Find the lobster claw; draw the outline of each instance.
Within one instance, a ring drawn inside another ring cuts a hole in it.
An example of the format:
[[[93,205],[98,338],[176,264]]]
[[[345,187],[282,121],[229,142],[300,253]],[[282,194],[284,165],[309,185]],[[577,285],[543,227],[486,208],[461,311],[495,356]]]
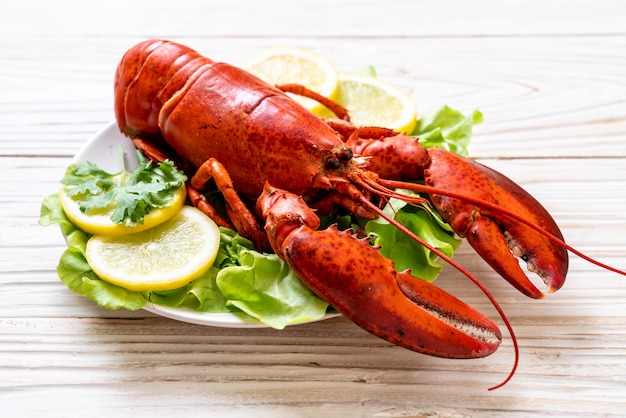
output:
[[[407,272],[397,272],[393,267],[393,262],[381,255],[378,250],[350,233],[333,227],[318,231],[319,219],[300,197],[272,187],[267,184],[257,203],[257,210],[266,220],[266,229],[275,252],[288,263],[300,278],[310,289],[344,315],[364,329],[394,344],[429,355],[452,358],[474,358],[486,356],[495,351],[501,342],[501,334],[496,324],[487,317],[454,297],[431,284],[414,277]]]
[[[432,199],[440,214],[452,227],[458,235],[465,237],[481,257],[496,271],[520,291],[530,297],[540,298],[544,295],[528,278],[520,266],[516,256],[527,262],[527,269],[538,274],[546,284],[549,292],[554,292],[563,285],[568,268],[568,254],[566,249],[556,244],[545,235],[503,213],[443,195],[433,195]],[[562,240],[562,235],[554,220],[540,203],[518,185],[500,173],[469,159],[438,149],[429,149],[431,162],[424,174],[426,184],[444,190],[462,192],[465,196],[496,204],[520,216]]]

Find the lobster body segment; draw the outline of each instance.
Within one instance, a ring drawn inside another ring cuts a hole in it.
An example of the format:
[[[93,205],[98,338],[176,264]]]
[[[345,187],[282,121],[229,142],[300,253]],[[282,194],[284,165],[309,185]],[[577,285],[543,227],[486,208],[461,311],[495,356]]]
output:
[[[137,146],[155,158],[162,156],[139,139],[161,135],[193,176],[189,194],[213,177],[225,196],[227,212],[239,230],[261,235],[252,240],[261,248],[266,241],[277,254],[288,262],[306,285],[361,327],[395,344],[432,355],[450,357],[480,357],[495,351],[501,339],[497,326],[485,316],[432,285],[414,279],[408,272],[399,272],[373,247],[336,228],[318,231],[319,220],[308,205],[327,210],[340,206],[363,218],[382,216],[407,234],[411,233],[380,210],[391,196],[413,202],[417,200],[390,189],[408,189],[429,194],[430,200],[459,235],[465,235],[480,255],[510,282],[533,298],[541,295],[519,269],[510,268],[514,260],[509,245],[541,271],[550,271],[549,289],[561,287],[567,268],[567,253],[533,229],[523,227],[524,222],[546,228],[553,236],[562,237],[550,215],[529,194],[497,172],[444,151],[423,149],[415,139],[371,127],[369,137],[361,139],[357,128],[347,137],[330,123],[315,116],[277,88],[234,66],[215,62],[182,45],[164,41],[147,41],[129,49],[117,69],[115,88],[115,113],[121,132],[136,139]],[[244,201],[257,201],[258,224]],[[350,123],[335,123],[346,127],[352,131]]]

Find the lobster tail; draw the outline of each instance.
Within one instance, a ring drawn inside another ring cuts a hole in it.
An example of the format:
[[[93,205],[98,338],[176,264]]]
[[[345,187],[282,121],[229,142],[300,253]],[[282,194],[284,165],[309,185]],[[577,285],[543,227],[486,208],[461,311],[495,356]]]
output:
[[[115,77],[115,100],[114,104],[116,119],[121,131],[132,137],[147,133],[155,133],[161,131],[158,122],[160,110],[165,102],[187,82],[188,78],[202,66],[213,62],[192,49],[176,43],[160,40],[151,40],[140,43],[129,49],[123,57],[117,69]]]

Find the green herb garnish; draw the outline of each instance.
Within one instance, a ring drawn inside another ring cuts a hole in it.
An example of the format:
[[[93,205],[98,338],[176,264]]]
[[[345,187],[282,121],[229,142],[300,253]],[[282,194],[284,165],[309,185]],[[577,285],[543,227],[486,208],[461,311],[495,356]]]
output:
[[[61,182],[65,188],[67,195],[77,202],[82,212],[87,213],[98,210],[102,210],[115,205],[110,218],[113,222],[131,227],[143,222],[144,217],[154,208],[162,208],[167,206],[172,202],[174,195],[173,191],[179,188],[187,179],[183,172],[176,169],[171,161],[156,163],[146,158],[137,150],[138,167],[128,172],[124,166],[119,173],[111,174],[101,169],[91,162],[76,163],[69,166]]]

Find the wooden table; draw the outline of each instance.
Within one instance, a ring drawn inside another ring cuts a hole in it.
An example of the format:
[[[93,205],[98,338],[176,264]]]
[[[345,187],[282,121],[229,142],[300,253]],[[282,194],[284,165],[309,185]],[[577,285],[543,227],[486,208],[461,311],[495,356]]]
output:
[[[497,276],[464,244],[456,259],[480,277],[501,302],[518,335],[521,353],[519,371],[508,385],[490,393],[487,388],[502,381],[512,366],[513,350],[508,334],[497,354],[481,360],[455,361],[430,358],[386,344],[341,317],[283,330],[214,328],[177,322],[145,312],[107,311],[70,292],[58,279],[55,268],[65,243],[57,228],[41,228],[37,223],[42,197],[59,189],[59,180],[75,151],[112,119],[113,73],[124,50],[145,38],[160,37],[181,41],[216,59],[238,64],[265,47],[284,45],[304,47],[329,57],[341,71],[355,71],[371,63],[381,79],[393,82],[413,96],[423,111],[443,102],[467,112],[479,107],[486,121],[475,129],[471,150],[472,156],[512,177],[542,201],[559,223],[568,241],[591,256],[626,269],[626,3],[621,0],[567,1],[532,0],[501,2],[491,0],[422,2],[400,1],[228,1],[109,1],[104,2],[23,0],[0,5],[0,415],[9,416],[313,416],[439,417],[560,415],[567,416],[622,416],[626,411],[626,278],[597,268],[573,256],[568,281],[562,290],[540,301],[525,299]],[[437,283],[497,319],[497,314],[482,295],[460,274],[448,268]]]

